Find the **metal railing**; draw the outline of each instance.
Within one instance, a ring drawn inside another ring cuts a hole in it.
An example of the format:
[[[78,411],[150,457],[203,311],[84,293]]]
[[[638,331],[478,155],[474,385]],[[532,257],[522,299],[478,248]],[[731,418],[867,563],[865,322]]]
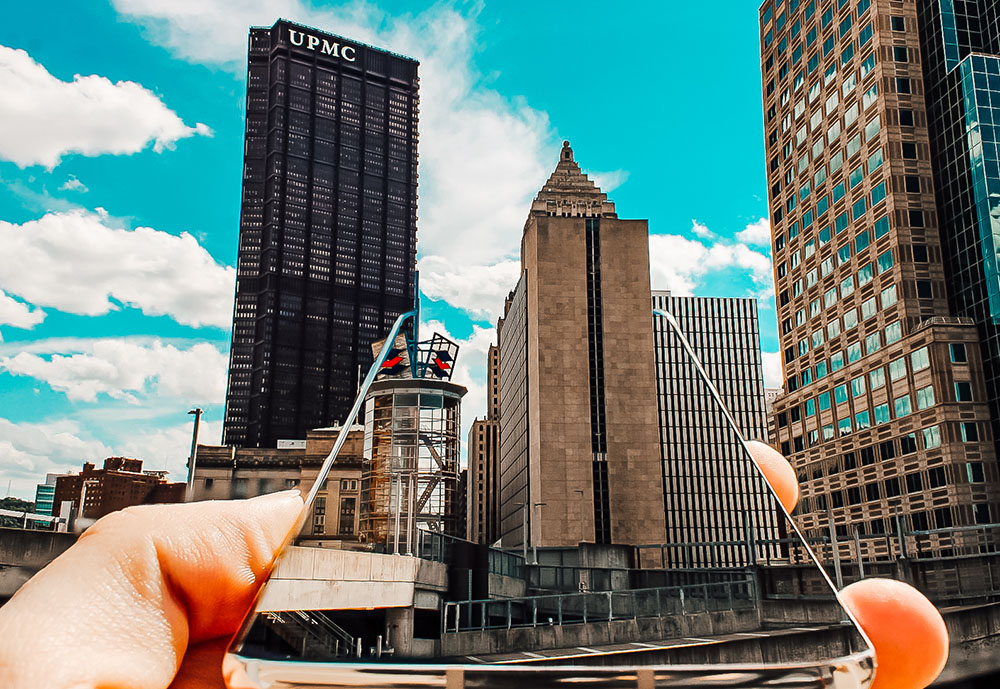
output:
[[[756,590],[753,578],[745,577],[734,581],[644,589],[547,595],[516,598],[445,602],[442,611],[442,633],[559,625],[610,622],[615,620],[648,618],[727,610],[750,609],[756,607]]]

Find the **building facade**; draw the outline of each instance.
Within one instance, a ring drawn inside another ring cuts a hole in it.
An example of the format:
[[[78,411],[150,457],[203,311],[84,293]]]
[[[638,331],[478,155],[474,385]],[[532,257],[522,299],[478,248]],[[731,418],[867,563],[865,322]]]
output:
[[[251,28],[249,40],[244,170],[234,318],[223,444],[245,447],[275,447],[278,439],[303,438],[310,429],[346,422],[360,379],[373,361],[369,344],[385,335],[398,315],[412,306],[416,244],[418,81],[416,60],[282,20],[269,28]]]
[[[73,502],[76,516],[89,519],[98,519],[112,512],[134,505],[184,502],[187,483],[165,481],[166,471],[142,471],[143,460],[123,457],[106,458],[100,470],[91,462],[85,463],[79,474],[56,475],[52,501],[52,506],[58,506],[67,501]]]
[[[333,447],[339,428],[323,428],[308,432],[305,439],[281,443],[279,448],[238,448],[234,446],[198,445],[198,459],[193,483],[195,500],[215,500],[242,499],[284,490],[299,489],[305,494],[315,482],[322,464]],[[312,512],[300,531],[297,544],[351,549],[359,546],[360,491],[364,441],[364,427],[357,425],[349,429],[347,439],[314,503]]]
[[[659,316],[653,318],[660,442],[667,543],[672,567],[747,566],[752,555],[744,545],[752,529],[754,542],[778,538],[785,532],[784,519],[765,483],[720,410],[670,325]],[[652,307],[673,314],[746,440],[767,440],[767,428],[756,298],[713,298],[672,296],[666,291],[652,292]]]
[[[528,542],[539,547],[574,547],[582,540],[599,544],[662,543],[665,535],[655,389],[653,339],[650,311],[648,231],[646,220],[619,220],[613,203],[580,170],[566,141],[555,170],[533,201],[521,243],[521,278],[505,306],[504,322],[499,334],[501,533],[504,548]]]
[[[803,492],[796,519],[812,535],[827,535],[831,518],[835,537],[844,541],[856,530],[861,537],[885,534],[900,518],[904,528],[918,530],[974,524],[987,518],[998,493],[994,446],[978,334],[974,321],[953,313],[943,257],[949,239],[937,210],[916,4],[894,0],[768,2],[759,7],[767,178],[785,395],[774,400],[777,442],[798,473]],[[862,556],[887,556],[888,539],[862,537]],[[960,544],[961,534],[934,536],[931,547],[944,551]],[[854,549],[841,546],[841,556],[849,557]]]
[[[499,467],[499,425],[500,421],[499,388],[500,367],[499,362],[499,346],[490,345],[487,357],[487,418],[474,420],[470,428],[467,447],[468,467],[467,494],[467,539],[478,543],[490,545],[499,539],[500,474]],[[501,320],[497,329],[503,326]]]
[[[993,439],[1000,437],[1000,265],[997,252],[1000,247],[1000,222],[991,209],[1000,187],[996,148],[999,138],[992,133],[994,124],[1000,122],[1000,112],[995,120],[990,98],[1000,95],[1000,7],[996,2],[981,0],[959,3],[931,0],[918,3],[916,22],[911,17],[902,17],[899,57],[921,66],[926,105],[925,125],[930,139],[930,157],[942,245],[940,260],[944,263],[949,307],[954,315],[973,319],[979,332],[986,397],[991,413]],[[919,52],[913,44],[913,35],[919,31]],[[990,515],[993,522],[1000,520],[1000,511]],[[919,178],[906,181],[914,186],[922,182]],[[914,116],[924,116],[917,108]]]

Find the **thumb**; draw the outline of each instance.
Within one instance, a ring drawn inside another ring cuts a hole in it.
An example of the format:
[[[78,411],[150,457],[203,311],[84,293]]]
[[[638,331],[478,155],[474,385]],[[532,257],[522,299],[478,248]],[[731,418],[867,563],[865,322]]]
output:
[[[247,500],[133,507],[102,518],[79,541],[24,585],[0,612],[0,674],[10,689],[45,687],[160,689],[169,685],[189,645],[235,632],[280,547],[303,506],[298,492],[284,492]]]

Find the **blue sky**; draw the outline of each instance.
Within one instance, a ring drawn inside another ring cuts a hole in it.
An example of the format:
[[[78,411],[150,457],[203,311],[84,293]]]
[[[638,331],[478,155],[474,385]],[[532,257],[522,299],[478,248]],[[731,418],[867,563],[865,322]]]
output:
[[[114,454],[134,455],[182,480],[191,431],[187,409],[205,408],[202,442],[220,441],[239,213],[247,28],[285,17],[421,59],[421,176],[418,236],[425,319],[463,343],[456,377],[470,388],[463,413],[465,425],[484,410],[484,357],[504,295],[516,280],[518,241],[530,200],[555,165],[561,140],[570,139],[578,161],[609,193],[621,218],[649,218],[653,286],[685,294],[759,297],[767,376],[773,382],[779,374],[767,226],[755,3],[625,3],[613,12],[600,2],[332,3],[286,0],[175,2],[168,0],[51,1],[8,6],[0,33],[0,490],[28,498],[47,471],[61,471]]]

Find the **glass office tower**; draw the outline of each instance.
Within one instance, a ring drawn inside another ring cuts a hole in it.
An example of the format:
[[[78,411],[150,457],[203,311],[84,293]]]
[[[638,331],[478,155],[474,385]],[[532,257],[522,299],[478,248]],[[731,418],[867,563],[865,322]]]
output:
[[[844,542],[858,533],[864,558],[895,556],[899,541],[883,534],[984,523],[998,497],[996,458],[976,323],[953,309],[955,293],[951,272],[941,260],[956,250],[947,219],[938,214],[939,193],[953,193],[936,185],[928,116],[935,106],[924,78],[917,14],[920,4],[890,0],[766,0],[759,9],[767,177],[778,310],[786,394],[775,401],[777,442],[797,471],[803,490],[797,518],[810,535],[836,539],[842,557],[856,557],[857,546]],[[963,532],[940,532],[926,537],[927,548],[944,554],[962,546]]]
[[[231,445],[273,447],[280,438],[305,438],[307,430],[344,422],[360,380],[372,362],[371,343],[386,335],[396,317],[412,305],[416,246],[418,82],[417,61],[282,19],[269,28],[251,28],[249,38],[246,133],[237,281],[223,443]]]

